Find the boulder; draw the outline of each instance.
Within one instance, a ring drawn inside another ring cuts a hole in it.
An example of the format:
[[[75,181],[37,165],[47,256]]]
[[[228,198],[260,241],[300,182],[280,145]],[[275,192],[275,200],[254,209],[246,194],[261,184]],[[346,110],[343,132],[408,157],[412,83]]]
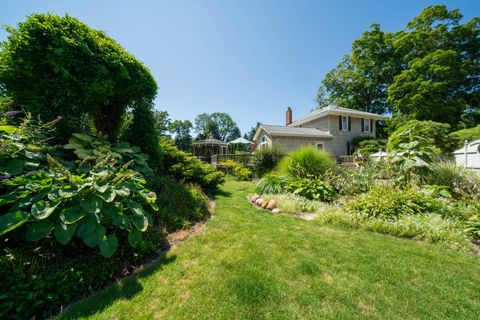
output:
[[[278,208],[276,208],[272,210],[272,213],[276,214],[281,213],[281,210]]]
[[[266,208],[266,209],[271,210],[275,209],[277,207],[277,203],[275,199],[271,199],[268,203],[267,207]]]
[[[262,208],[265,209],[267,208],[269,201],[266,200],[265,199],[261,205]]]
[[[258,195],[253,195],[251,198],[251,202],[256,203],[256,201],[261,197]]]
[[[256,205],[261,206],[264,200],[262,198],[258,198],[255,202]]]

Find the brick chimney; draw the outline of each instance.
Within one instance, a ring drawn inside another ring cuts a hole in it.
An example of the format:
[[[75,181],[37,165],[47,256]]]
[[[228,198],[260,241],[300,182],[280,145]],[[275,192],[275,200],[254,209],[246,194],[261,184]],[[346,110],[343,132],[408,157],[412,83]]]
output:
[[[292,123],[292,110],[289,106],[286,112],[286,126],[287,126]]]

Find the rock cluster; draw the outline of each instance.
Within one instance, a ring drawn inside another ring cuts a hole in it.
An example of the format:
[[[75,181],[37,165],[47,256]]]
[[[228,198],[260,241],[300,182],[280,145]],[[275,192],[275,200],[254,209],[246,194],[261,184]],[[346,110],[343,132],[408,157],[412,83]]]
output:
[[[268,200],[264,199],[259,195],[256,194],[249,197],[250,202],[259,207],[272,211],[272,213],[279,213],[282,211],[277,207],[277,203],[275,199],[272,199]]]

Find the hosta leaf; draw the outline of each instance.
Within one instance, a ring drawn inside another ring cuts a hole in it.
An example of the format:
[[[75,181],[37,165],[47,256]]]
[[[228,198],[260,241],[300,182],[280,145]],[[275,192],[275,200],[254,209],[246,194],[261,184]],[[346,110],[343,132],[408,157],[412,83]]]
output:
[[[112,235],[108,235],[110,236],[104,236],[102,240],[100,241],[99,245],[100,251],[103,256],[108,258],[112,256],[116,250],[118,243],[116,236]]]
[[[46,237],[50,234],[54,227],[54,224],[49,220],[42,220],[31,224],[30,224],[26,232],[25,237],[27,241],[37,241]]]
[[[12,175],[17,175],[22,173],[24,168],[24,161],[16,159],[8,159],[10,160],[6,160],[4,164],[0,167],[0,172],[4,172],[9,174]]]
[[[65,149],[74,150],[79,149],[84,147],[80,144],[74,143],[70,143],[65,145],[64,146]]]
[[[143,208],[142,205],[137,202],[133,201],[127,201],[127,204],[130,209],[137,215],[142,215],[142,216],[146,214],[146,212]]]
[[[94,139],[88,135],[84,134],[77,133],[73,133],[72,136],[75,137],[75,138],[85,142],[92,142]]]
[[[83,237],[83,240],[87,246],[92,247],[96,246],[102,240],[105,235],[105,228],[101,225],[97,225],[94,230],[90,233]]]
[[[28,215],[28,213],[21,211],[13,211],[15,212],[10,212],[4,215],[0,216],[0,236],[20,226],[27,221]]]
[[[93,196],[83,200],[80,202],[80,206],[86,211],[90,213],[99,213],[101,209],[103,204],[103,200],[96,196]]]
[[[116,194],[116,193],[112,188],[108,188],[103,194],[99,194],[97,195],[105,201],[105,202],[109,203],[114,201]]]
[[[94,157],[94,153],[92,151],[85,149],[77,149],[73,152],[81,159],[92,158]]]
[[[139,246],[141,243],[143,239],[143,233],[137,230],[133,230],[129,232],[128,237],[128,241],[131,246],[135,248]]]
[[[114,192],[120,196],[125,197],[130,195],[130,191],[129,189],[124,187],[124,188],[114,190],[116,191]]]
[[[94,231],[98,224],[98,221],[95,215],[90,215],[79,221],[79,224],[76,233],[78,237],[83,238]]]
[[[88,213],[78,206],[73,206],[75,207],[70,207],[63,210],[60,215],[60,218],[64,224],[72,224],[81,219],[86,215],[88,214]]]
[[[147,217],[143,215],[135,215],[131,217],[131,220],[134,226],[139,230],[143,232],[144,231],[148,228],[148,224],[149,225]]]
[[[66,224],[60,223],[55,226],[54,233],[55,237],[60,243],[64,245],[68,243],[71,240],[75,233],[77,226],[77,224]]]
[[[41,200],[32,205],[31,212],[34,217],[40,220],[49,217],[55,210],[60,203],[52,204],[52,202],[45,201]]]

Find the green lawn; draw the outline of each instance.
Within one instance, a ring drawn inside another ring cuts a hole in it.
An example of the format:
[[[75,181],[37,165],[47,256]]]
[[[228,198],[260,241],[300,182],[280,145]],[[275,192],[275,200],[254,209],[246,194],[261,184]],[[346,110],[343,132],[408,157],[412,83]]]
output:
[[[480,319],[480,259],[472,255],[447,250],[435,245],[396,238],[360,230],[334,227],[287,216],[276,216],[254,208],[246,201],[246,196],[254,187],[249,183],[227,182],[218,197],[216,212],[201,233],[180,244],[143,272],[72,306],[62,316],[66,318],[121,319],[346,319],[354,318],[375,319]]]

